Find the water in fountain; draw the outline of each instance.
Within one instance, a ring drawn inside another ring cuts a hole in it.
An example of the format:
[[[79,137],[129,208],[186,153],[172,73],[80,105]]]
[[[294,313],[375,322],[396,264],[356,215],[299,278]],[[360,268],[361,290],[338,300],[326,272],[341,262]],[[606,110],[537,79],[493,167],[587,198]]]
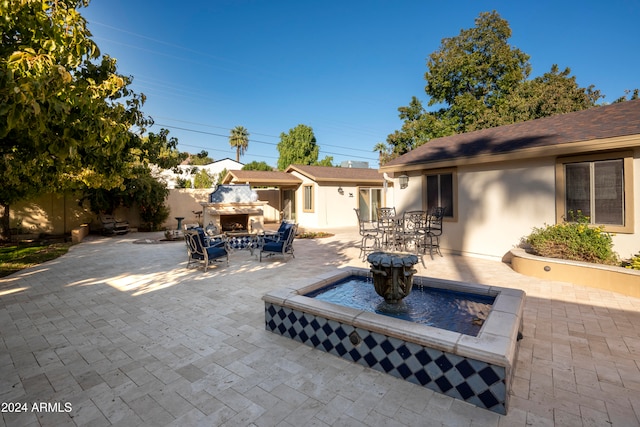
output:
[[[477,336],[483,321],[490,311],[495,297],[453,291],[445,289],[414,285],[410,294],[398,303],[388,303],[376,293],[370,277],[352,276],[346,279],[314,292],[306,296],[343,306],[389,316],[400,319],[474,336]]]

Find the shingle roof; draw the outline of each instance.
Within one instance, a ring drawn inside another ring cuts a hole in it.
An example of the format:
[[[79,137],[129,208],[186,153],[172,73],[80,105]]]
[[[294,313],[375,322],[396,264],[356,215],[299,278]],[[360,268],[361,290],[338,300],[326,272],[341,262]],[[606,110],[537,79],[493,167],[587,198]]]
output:
[[[437,162],[459,158],[472,158],[476,156],[498,154],[513,152],[527,148],[537,148],[577,142],[632,135],[640,135],[640,100],[633,100],[571,113],[563,114],[534,120],[435,139],[385,164],[380,170],[391,169],[395,167]]]
[[[294,171],[298,172],[317,182],[349,182],[372,183],[380,184],[384,181],[383,174],[376,169],[362,168],[349,168],[320,166],[298,165],[291,165],[286,170],[287,173]]]
[[[347,168],[323,166],[291,165],[284,171],[263,171],[241,170],[230,170],[222,183],[249,183],[253,185],[297,185],[303,182],[301,179],[290,172],[295,171],[317,182],[349,182],[365,184],[382,184],[384,180],[383,175],[378,170],[365,168]]]
[[[268,185],[295,185],[300,184],[302,180],[291,174],[280,171],[265,171],[243,170],[231,170],[225,178],[224,182],[228,183],[232,182],[237,183],[244,183],[248,182],[255,185],[263,184]]]

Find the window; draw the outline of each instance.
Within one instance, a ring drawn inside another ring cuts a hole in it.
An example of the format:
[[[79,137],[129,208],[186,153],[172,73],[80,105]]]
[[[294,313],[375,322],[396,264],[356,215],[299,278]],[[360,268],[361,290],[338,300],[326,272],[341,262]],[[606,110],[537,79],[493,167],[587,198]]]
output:
[[[606,231],[626,232],[632,232],[631,216],[632,206],[632,176],[631,172],[632,164],[631,154],[626,155],[620,154],[619,156],[605,155],[559,159],[556,168],[557,175],[558,197],[557,221],[561,222],[567,219],[571,219],[571,212],[581,211],[584,216],[589,217],[592,224],[605,225]]]
[[[455,199],[454,192],[454,182],[455,176],[453,172],[445,172],[443,173],[439,173],[426,175],[426,193],[425,197],[426,205],[426,210],[429,211],[436,207],[443,207],[445,210],[445,217],[454,218]]]
[[[304,197],[303,206],[303,210],[306,212],[313,212],[314,210],[313,190],[313,186],[311,185],[304,185],[303,188],[303,199]]]

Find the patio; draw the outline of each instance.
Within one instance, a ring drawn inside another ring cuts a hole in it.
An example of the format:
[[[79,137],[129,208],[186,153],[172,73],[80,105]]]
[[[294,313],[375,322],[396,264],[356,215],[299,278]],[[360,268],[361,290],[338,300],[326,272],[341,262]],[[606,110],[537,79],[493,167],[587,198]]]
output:
[[[529,425],[588,426],[640,426],[640,300],[607,291],[521,276],[502,263],[445,254],[417,265],[419,275],[525,289],[527,296],[524,328],[508,415],[501,416],[360,366],[265,331],[263,294],[306,276],[314,276],[345,266],[367,267],[359,258],[357,228],[337,229],[333,238],[295,240],[295,258],[258,261],[246,251],[235,251],[228,265],[203,270],[187,269],[185,243],[133,244],[138,239],[160,239],[162,234],[132,233],[114,238],[91,236],[63,257],[0,280],[0,401],[29,404],[27,413],[1,413],[4,426],[86,425],[223,426],[525,426]],[[31,410],[33,404],[47,403],[58,412]]]

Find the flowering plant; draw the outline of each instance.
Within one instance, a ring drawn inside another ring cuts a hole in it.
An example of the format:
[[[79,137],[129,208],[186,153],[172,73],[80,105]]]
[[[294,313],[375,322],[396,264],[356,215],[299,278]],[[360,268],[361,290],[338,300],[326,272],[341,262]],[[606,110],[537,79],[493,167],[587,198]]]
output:
[[[611,234],[605,232],[603,226],[594,226],[590,225],[589,217],[585,216],[579,210],[575,213],[569,210],[570,220],[556,225],[546,225],[541,228],[534,228],[532,233],[526,238],[526,242],[530,245],[533,252],[537,255],[547,257],[604,264],[619,265],[618,255],[613,250],[613,246]]]

